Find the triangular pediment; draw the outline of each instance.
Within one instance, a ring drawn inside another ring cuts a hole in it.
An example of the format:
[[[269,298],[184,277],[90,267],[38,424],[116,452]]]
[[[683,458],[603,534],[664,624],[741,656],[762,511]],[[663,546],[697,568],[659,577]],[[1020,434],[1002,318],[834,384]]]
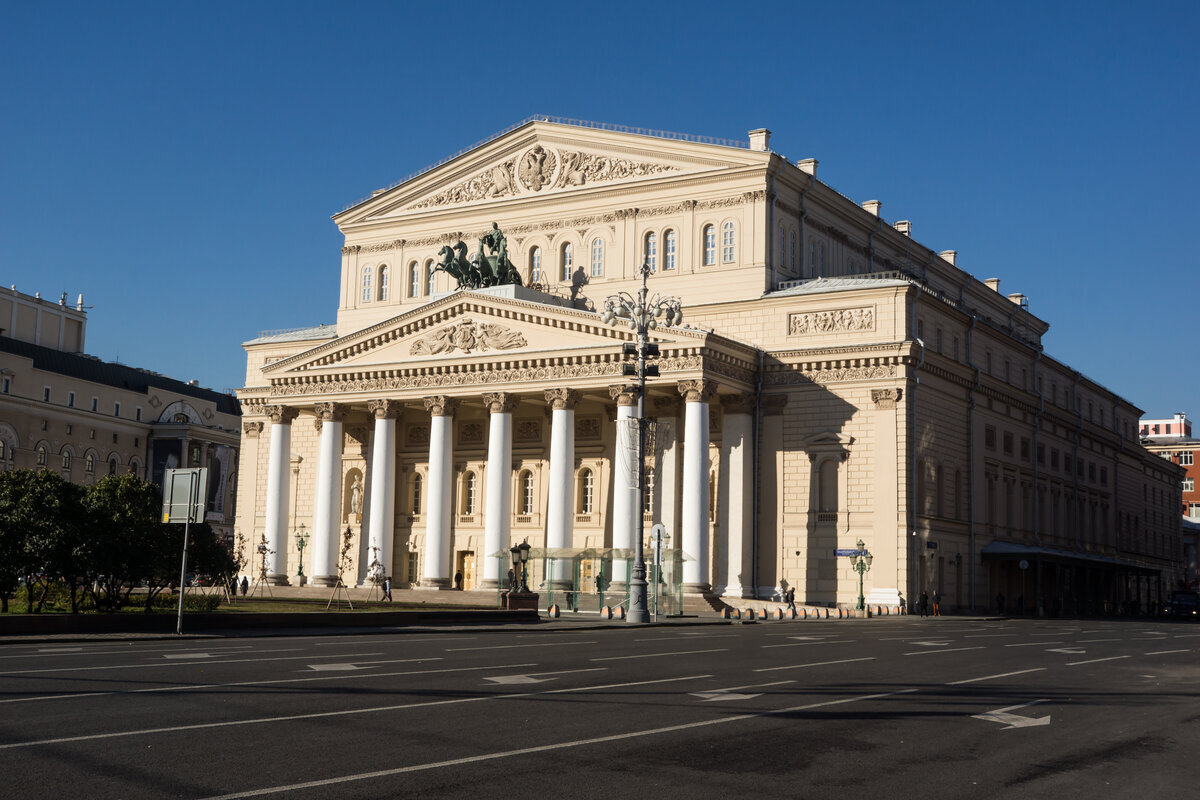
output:
[[[468,364],[519,361],[529,363],[587,354],[619,352],[622,342],[633,341],[634,333],[624,326],[615,328],[601,324],[599,314],[548,304],[460,291],[399,316],[336,339],[265,367],[264,374],[272,380],[292,377],[364,372],[373,374],[399,370],[440,370]],[[691,349],[704,342],[708,334],[685,329],[661,329],[652,337],[666,353],[684,344]]]
[[[618,184],[625,184],[654,178],[733,169],[762,163],[769,154],[724,145],[534,120],[359,203],[333,218],[340,225],[389,219],[427,211],[523,198],[528,199]]]

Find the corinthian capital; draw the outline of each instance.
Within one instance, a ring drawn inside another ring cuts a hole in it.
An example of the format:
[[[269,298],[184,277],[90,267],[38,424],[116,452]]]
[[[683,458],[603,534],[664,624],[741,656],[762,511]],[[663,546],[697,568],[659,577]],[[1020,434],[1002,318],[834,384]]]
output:
[[[574,409],[581,398],[581,393],[575,390],[566,388],[558,388],[556,389],[549,389],[544,391],[546,401],[553,410]]]
[[[614,385],[608,387],[609,394],[617,403],[618,407],[626,407],[636,405],[638,396],[637,388],[632,386]]]
[[[483,401],[486,408],[492,413],[510,413],[518,406],[520,399],[518,395],[506,392],[490,392],[483,394]]]
[[[367,407],[369,412],[377,419],[395,419],[400,416],[402,408],[398,401],[386,399],[375,399],[368,401]]]
[[[345,415],[347,410],[347,406],[343,404],[332,402],[321,402],[315,404],[314,408],[317,419],[323,421],[341,421]]]
[[[460,400],[444,395],[424,397],[423,402],[426,409],[430,412],[431,416],[443,416],[452,417],[457,409]]]
[[[243,423],[243,430],[245,435],[249,438],[256,438],[261,434],[264,428],[264,423],[261,421],[248,421]]]
[[[299,412],[296,408],[280,405],[268,405],[263,407],[263,412],[273,424],[287,424],[293,421],[297,417]]]
[[[716,391],[716,383],[710,380],[702,379],[678,381],[677,387],[685,402],[708,402]]]

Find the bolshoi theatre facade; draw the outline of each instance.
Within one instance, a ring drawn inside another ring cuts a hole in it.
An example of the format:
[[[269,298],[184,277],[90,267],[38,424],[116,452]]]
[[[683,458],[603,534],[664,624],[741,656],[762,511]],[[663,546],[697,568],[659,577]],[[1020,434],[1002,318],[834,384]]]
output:
[[[915,593],[939,591],[947,608],[988,607],[999,592],[1050,612],[1102,610],[1170,588],[1180,567],[1179,468],[1147,453],[1137,439],[1140,409],[1042,351],[1047,323],[1032,313],[1027,299],[964,272],[953,253],[919,245],[908,221],[885,222],[879,202],[854,203],[818,179],[816,160],[793,161],[771,150],[768,130],[734,142],[537,117],[340,211],[333,219],[343,234],[336,323],[261,335],[248,343],[237,511],[238,532],[261,551],[248,570],[281,584],[295,581],[361,583],[386,573],[400,588],[494,590],[508,582],[501,554],[517,543],[582,555],[571,578],[575,591],[594,592],[603,578],[625,580],[620,562],[642,527],[661,524],[682,558],[682,590],[714,600],[777,597],[789,587],[804,604],[853,605],[859,577],[837,553],[864,544],[874,557],[865,579],[868,603],[895,606]],[[653,430],[644,452],[644,495],[628,478],[622,423],[635,415],[637,391],[623,369],[634,331],[601,319],[607,297],[639,289],[645,264],[650,292],[680,299],[684,318],[650,331],[659,353],[643,406]],[[459,272],[498,253],[515,275],[464,282]]]

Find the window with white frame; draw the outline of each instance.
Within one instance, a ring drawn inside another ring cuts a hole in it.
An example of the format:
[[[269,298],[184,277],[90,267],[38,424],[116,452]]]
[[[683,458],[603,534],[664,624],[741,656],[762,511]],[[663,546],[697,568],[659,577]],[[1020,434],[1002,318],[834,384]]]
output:
[[[421,275],[420,268],[418,262],[412,261],[409,267],[409,297],[414,298],[418,297],[420,293]]]
[[[362,273],[361,294],[361,301],[364,303],[370,302],[373,296],[372,289],[372,267],[365,267]]]
[[[1180,452],[1180,458],[1179,463],[1180,465],[1189,466],[1193,465],[1193,457],[1194,459],[1193,451],[1189,450]]]
[[[655,485],[655,468],[646,466],[644,476],[644,485],[648,488],[642,493],[643,501],[643,514],[653,514],[653,488]]]
[[[67,399],[67,407],[74,407],[75,401],[75,392],[68,392]]]
[[[466,474],[464,481],[463,514],[468,515],[475,515],[477,506],[478,486],[477,475],[473,470]]]
[[[43,466],[47,464],[48,451],[44,445],[38,445],[36,449],[36,465]]]
[[[379,269],[378,293],[377,296],[379,301],[387,301],[389,294],[389,269],[387,265],[383,265]]]
[[[533,247],[530,252],[530,283],[540,283],[542,279],[542,252],[540,247]]]
[[[656,270],[657,266],[657,255],[658,249],[656,233],[652,232],[646,234],[644,242],[644,263],[647,264],[652,272]]]
[[[94,473],[95,469],[95,458],[94,454],[89,453],[85,455],[85,471],[88,473]]]
[[[528,470],[524,470],[520,475],[519,481],[520,499],[520,503],[519,507],[521,515],[532,515],[534,507],[534,486],[532,473]]]
[[[573,245],[569,242],[563,244],[560,250],[560,280],[565,282],[570,281],[574,263],[573,260]]]
[[[734,224],[731,220],[724,223],[722,230],[722,263],[734,263],[736,256],[736,233]]]
[[[422,494],[422,475],[418,473],[414,475],[412,482],[412,492],[411,511],[414,516],[421,514]]]
[[[1200,503],[1189,503],[1189,508],[1188,517],[1195,519],[1200,519]]]
[[[120,417],[120,403],[115,401],[113,408],[113,417]]]
[[[664,238],[664,270],[671,271],[676,270],[677,258],[677,233],[674,229],[666,231]]]
[[[1182,481],[1182,492],[1190,492],[1194,491],[1194,478],[1187,478]]]
[[[710,266],[716,264],[716,227],[710,224],[703,227],[703,252],[704,250],[703,262],[705,266]]]
[[[591,277],[601,277],[604,273],[604,244],[602,239],[598,237],[593,239],[591,246]]]
[[[70,470],[72,461],[72,456],[70,452],[64,450],[61,454],[61,465],[63,469]]]
[[[118,461],[115,457],[108,460],[108,475],[117,475]]]
[[[425,272],[425,287],[424,291],[427,296],[432,294],[434,290],[435,276],[435,265],[432,259],[426,261]]]
[[[586,468],[580,471],[579,478],[578,513],[583,514],[592,514],[594,505],[594,494],[595,484],[594,474],[591,469]]]

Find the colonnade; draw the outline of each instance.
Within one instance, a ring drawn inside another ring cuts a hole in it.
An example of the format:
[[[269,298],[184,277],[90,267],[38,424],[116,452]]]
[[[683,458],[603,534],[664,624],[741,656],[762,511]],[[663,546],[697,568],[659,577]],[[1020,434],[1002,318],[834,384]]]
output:
[[[729,507],[721,519],[728,539],[714,573],[710,566],[709,403],[717,391],[714,381],[690,380],[677,382],[681,402],[661,397],[656,405],[667,437],[658,450],[665,456],[661,473],[662,521],[685,553],[683,580],[685,592],[729,591],[746,595],[751,594],[749,520],[752,513],[752,404],[740,395],[727,397],[722,455],[722,504]],[[448,589],[452,584],[453,479],[454,416],[466,398],[438,395],[421,398],[430,421],[424,526],[425,534],[420,589]],[[480,399],[489,412],[482,579],[479,588],[495,590],[501,578],[494,554],[511,546],[513,413],[523,399],[513,392],[485,392]],[[336,581],[336,554],[341,506],[343,421],[348,405],[322,401],[305,409],[315,415],[320,432],[314,501],[311,572],[313,583],[329,585]],[[395,524],[398,420],[410,411],[397,399],[372,399],[366,405],[374,420],[373,443],[368,465],[368,545],[386,572],[390,572]],[[545,520],[546,548],[574,547],[575,408],[584,395],[573,388],[553,388],[542,393],[550,412],[549,474]],[[291,460],[291,427],[301,409],[276,404],[263,408],[270,421],[265,518],[268,578],[284,583],[289,523],[289,467]],[[640,492],[618,466],[613,478],[612,548],[634,548],[641,505]],[[617,403],[617,431],[614,461],[619,465],[632,450],[626,440],[636,430],[622,422],[634,419],[636,394],[627,387],[610,387],[610,395]],[[682,444],[681,517],[675,525],[675,455]],[[682,404],[684,421],[682,443],[675,436],[677,409]],[[555,569],[555,575],[571,575],[570,569]],[[715,573],[719,586],[709,584]]]

